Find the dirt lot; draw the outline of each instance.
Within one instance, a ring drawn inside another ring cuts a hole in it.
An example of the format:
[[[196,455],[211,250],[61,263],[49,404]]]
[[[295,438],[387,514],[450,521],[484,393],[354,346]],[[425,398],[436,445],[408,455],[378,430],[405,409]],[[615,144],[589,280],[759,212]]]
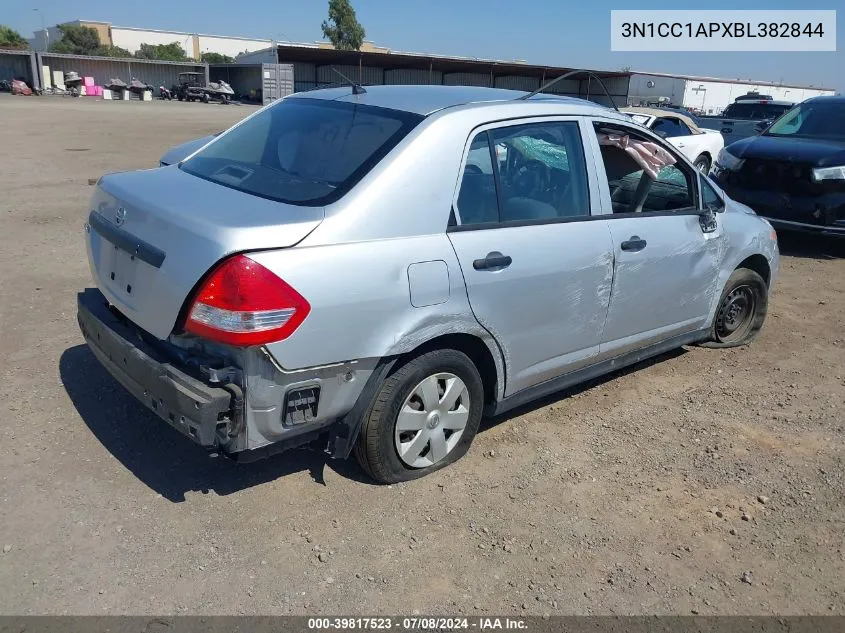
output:
[[[103,371],[84,345],[75,320],[75,292],[90,284],[81,231],[91,190],[86,181],[108,171],[154,166],[166,147],[218,130],[253,111],[246,107],[172,103],[114,103],[81,99],[0,97],[0,270],[0,336],[3,457],[0,466],[0,613],[402,614],[423,613],[708,614],[845,613],[845,260],[841,243],[792,239],[783,244],[782,273],[763,334],[751,348],[723,352],[691,348],[486,424],[468,456],[456,465],[418,482],[383,488],[369,483],[353,463],[326,462],[319,454],[301,451],[243,467],[210,458],[144,410]]]

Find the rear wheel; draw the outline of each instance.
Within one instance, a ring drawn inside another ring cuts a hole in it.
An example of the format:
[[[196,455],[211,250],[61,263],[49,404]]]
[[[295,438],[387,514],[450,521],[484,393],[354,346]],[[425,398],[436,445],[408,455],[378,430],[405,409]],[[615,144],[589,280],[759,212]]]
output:
[[[706,175],[710,169],[710,161],[706,155],[703,154],[698,156],[694,163],[694,167],[700,172]]]
[[[732,273],[722,293],[710,331],[710,340],[702,344],[706,347],[724,348],[745,345],[753,341],[758,334],[764,322],[767,310],[768,290],[765,282],[759,274],[749,269],[739,268]]]
[[[473,362],[464,353],[447,349],[430,351],[408,361],[385,380],[366,414],[355,448],[356,457],[363,468],[376,480],[383,483],[394,483],[419,478],[454,462],[466,453],[477,432],[481,418],[484,398],[482,380]]]

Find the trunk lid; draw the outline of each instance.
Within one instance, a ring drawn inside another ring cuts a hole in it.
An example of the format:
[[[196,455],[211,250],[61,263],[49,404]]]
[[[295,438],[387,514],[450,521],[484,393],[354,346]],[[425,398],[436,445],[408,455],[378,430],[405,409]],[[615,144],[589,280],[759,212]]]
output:
[[[204,274],[221,259],[236,252],[289,247],[301,241],[320,224],[324,216],[324,208],[289,205],[248,194],[195,177],[173,167],[107,175],[100,180],[92,198],[86,236],[89,263],[94,280],[107,299],[134,323],[158,338],[166,339],[173,330],[185,301]]]

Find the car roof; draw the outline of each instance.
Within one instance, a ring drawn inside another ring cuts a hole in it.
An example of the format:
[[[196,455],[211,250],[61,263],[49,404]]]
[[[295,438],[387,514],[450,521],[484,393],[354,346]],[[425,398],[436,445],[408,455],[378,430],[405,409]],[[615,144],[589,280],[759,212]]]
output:
[[[620,109],[620,112],[631,114],[640,114],[660,118],[669,117],[676,118],[682,121],[696,134],[701,133],[701,131],[694,121],[688,116],[678,110],[640,107],[626,107]]]
[[[292,94],[286,98],[307,99],[320,99],[356,103],[393,109],[427,116],[443,109],[457,106],[474,105],[480,106],[495,103],[512,102],[525,95],[524,91],[493,88],[462,86],[411,85],[379,85],[365,87],[366,93],[354,95],[351,88],[347,86],[315,90]],[[587,100],[563,96],[544,94],[539,94],[530,99],[530,103],[556,103],[590,107],[601,113],[606,113],[608,108]]]
[[[764,105],[767,104],[771,105],[786,106],[794,105],[794,101],[784,100],[761,99],[757,98],[744,97],[736,99],[733,103],[738,104],[744,104],[748,103]]]
[[[845,95],[822,95],[814,97],[807,100],[807,102],[820,102],[832,103],[845,104]]]

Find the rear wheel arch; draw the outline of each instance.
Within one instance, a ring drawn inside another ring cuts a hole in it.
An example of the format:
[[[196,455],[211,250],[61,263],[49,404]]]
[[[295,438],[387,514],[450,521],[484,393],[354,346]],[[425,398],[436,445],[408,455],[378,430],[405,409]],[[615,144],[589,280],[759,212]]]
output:
[[[499,387],[504,376],[500,377],[499,365],[488,345],[483,339],[473,334],[461,333],[441,335],[429,340],[410,351],[402,355],[402,363],[406,361],[436,349],[452,349],[464,353],[475,365],[481,376],[484,392],[484,405],[494,404],[497,400]]]

